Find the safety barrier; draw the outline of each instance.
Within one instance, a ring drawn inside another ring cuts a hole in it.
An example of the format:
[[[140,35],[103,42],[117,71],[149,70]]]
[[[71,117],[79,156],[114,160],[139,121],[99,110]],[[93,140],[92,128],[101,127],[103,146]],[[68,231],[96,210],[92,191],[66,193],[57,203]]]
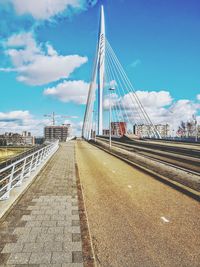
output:
[[[52,155],[55,153],[59,146],[59,144],[58,146],[59,141],[55,141],[57,142],[52,143],[20,159],[0,170],[0,200],[5,200],[9,198],[11,190],[16,187],[21,185],[24,179],[30,176],[32,172],[36,170],[40,165]]]

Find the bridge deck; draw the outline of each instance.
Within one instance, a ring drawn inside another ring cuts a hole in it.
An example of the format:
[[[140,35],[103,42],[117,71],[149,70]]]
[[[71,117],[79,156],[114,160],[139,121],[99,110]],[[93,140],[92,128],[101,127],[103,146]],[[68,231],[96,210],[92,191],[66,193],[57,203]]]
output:
[[[113,267],[135,266],[156,267],[154,266],[171,267],[184,266],[191,267],[195,267],[199,266],[200,260],[199,246],[200,236],[200,207],[199,202],[191,198],[170,186],[159,181],[105,152],[92,145],[82,141],[77,141],[76,154],[80,178],[82,184],[85,201],[94,249],[95,256],[100,266],[115,266]]]
[[[78,206],[76,180],[75,171],[74,144],[73,142],[62,144],[59,149],[39,174],[36,179],[17,203],[12,208],[7,216],[5,216],[0,224],[0,266],[18,266],[23,264],[37,266],[55,266],[77,266],[83,266],[82,259],[82,248],[80,230],[80,224],[78,212]]]

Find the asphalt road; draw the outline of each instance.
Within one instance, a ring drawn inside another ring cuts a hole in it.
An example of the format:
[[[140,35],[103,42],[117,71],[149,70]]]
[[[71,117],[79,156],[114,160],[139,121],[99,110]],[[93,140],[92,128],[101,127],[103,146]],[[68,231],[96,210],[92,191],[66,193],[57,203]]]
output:
[[[168,186],[137,170],[118,159],[83,141],[77,141],[76,154],[81,183],[82,183],[91,234],[98,266],[113,267],[134,267],[132,266],[145,267],[164,266],[171,267],[176,266],[195,267],[200,266],[200,204],[196,201]]]

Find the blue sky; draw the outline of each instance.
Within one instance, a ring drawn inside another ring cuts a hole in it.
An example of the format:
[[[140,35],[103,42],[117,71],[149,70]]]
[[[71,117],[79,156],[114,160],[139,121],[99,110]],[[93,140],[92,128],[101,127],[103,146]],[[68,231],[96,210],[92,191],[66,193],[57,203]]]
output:
[[[200,37],[199,33],[200,25],[200,2],[196,0],[105,0],[100,1],[94,0],[53,0],[49,2],[45,0],[34,3],[30,0],[0,0],[0,82],[1,86],[0,131],[21,131],[25,129],[32,130],[34,134],[41,135],[43,131],[43,126],[50,122],[43,115],[54,111],[58,114],[79,117],[68,119],[76,130],[80,130],[85,108],[88,86],[90,80],[97,39],[100,7],[102,3],[105,9],[106,25],[106,33],[107,37],[130,79],[149,114],[155,122],[170,122],[172,115],[177,125],[181,120],[190,120],[194,113],[199,121],[200,97],[200,82],[199,78],[200,68]],[[57,123],[63,123],[64,119],[57,117]],[[169,109],[173,110],[173,114],[169,115]]]

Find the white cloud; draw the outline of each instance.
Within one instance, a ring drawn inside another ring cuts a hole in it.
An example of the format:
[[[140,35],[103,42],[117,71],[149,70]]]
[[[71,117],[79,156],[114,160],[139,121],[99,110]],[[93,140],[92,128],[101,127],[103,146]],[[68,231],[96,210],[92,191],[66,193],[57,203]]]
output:
[[[22,133],[22,131],[29,131],[35,136],[43,136],[44,134],[44,127],[51,124],[51,118],[38,119],[33,116],[29,111],[25,110],[13,110],[15,111],[5,112],[0,112],[0,134],[7,132]],[[76,135],[80,135],[82,127],[83,122],[82,121],[72,120],[68,120],[68,119],[64,121],[65,124],[70,123],[72,127],[73,134]],[[56,125],[60,125],[61,123],[62,118],[57,118],[56,121]],[[71,116],[72,119],[78,119],[78,117],[76,116]]]
[[[47,20],[52,18],[56,16],[56,15],[67,14],[67,15],[72,14],[75,12],[79,12],[85,10],[90,6],[94,6],[97,2],[99,0],[39,0],[35,1],[31,0],[7,0],[12,3],[15,10],[18,15],[22,15],[26,14],[31,15],[34,19],[41,20]]]
[[[171,104],[173,99],[168,91],[158,91],[160,92],[152,91],[136,91],[136,93],[138,97],[143,104],[144,106],[149,107],[154,107],[152,106],[161,107],[166,106]],[[124,99],[125,101],[131,98],[129,94],[124,97],[128,99]]]
[[[200,104],[196,102],[189,100],[185,99],[181,99],[177,101],[173,101],[172,97],[168,91],[161,91],[157,92],[153,91],[149,92],[150,91],[143,91],[139,90],[141,91],[136,91],[136,93],[145,110],[150,118],[154,124],[162,123],[164,124],[168,123],[168,124],[172,125],[172,128],[177,129],[181,121],[187,121],[192,120],[193,114],[197,115],[200,110]],[[112,108],[115,109],[120,106],[124,117],[127,121],[127,117],[132,123],[144,123],[140,116],[141,112],[138,108],[138,106],[133,94],[129,93],[122,97],[116,96],[118,95],[113,96],[111,100]],[[109,102],[108,95],[104,102],[104,107],[108,110]],[[199,121],[199,116],[197,116],[197,120]]]
[[[25,130],[30,132],[34,135],[38,136],[39,135],[43,135],[43,127],[49,124],[49,120],[48,119],[44,119],[38,120],[40,119],[35,119],[33,115],[28,111],[18,110],[14,110],[16,111],[4,112],[0,112],[0,134],[2,134],[6,132],[16,132],[20,133]]]
[[[32,15],[35,19],[38,19],[43,20],[48,19],[56,15],[61,13],[66,10],[71,8],[78,9],[83,9],[84,7],[84,3],[87,1],[75,0],[41,0],[37,1],[27,0],[11,0],[16,11],[18,15],[28,14]]]
[[[30,118],[32,116],[29,113],[29,111],[25,111],[17,110],[18,111],[13,111],[5,113],[1,112],[0,113],[0,119],[1,123],[3,121],[10,121],[25,120]]]
[[[111,109],[112,108],[116,107],[120,105],[120,100],[119,96],[115,93],[111,93],[110,95],[107,95],[104,97],[103,106],[105,110],[108,110],[110,105],[111,105]]]
[[[200,94],[199,94],[196,96],[198,101],[199,99],[200,101]]]
[[[74,102],[80,104],[86,104],[89,86],[89,84],[81,80],[77,80],[79,81],[64,81],[56,86],[54,87],[45,89],[44,94],[52,96],[62,101],[63,102]]]
[[[36,43],[32,36],[32,34],[30,32],[26,33],[25,32],[20,34],[15,34],[8,38],[7,42],[7,46],[11,47],[30,46],[31,46],[32,50],[34,48],[36,48]]]
[[[72,130],[72,135],[75,136],[81,136],[82,127],[83,123],[83,121],[76,122],[69,120],[65,120],[64,124],[71,124]]]
[[[59,80],[63,78],[69,78],[70,74],[77,68],[83,64],[87,62],[87,57],[83,57],[78,55],[69,55],[65,56],[61,55],[58,55],[57,51],[47,42],[42,48],[42,45],[37,45],[31,33],[22,33],[20,34],[14,35],[9,38],[6,44],[8,48],[6,52],[9,56],[13,64],[14,68],[13,69],[7,68],[9,69],[1,68],[0,70],[5,72],[11,71],[15,71],[18,73],[17,80],[25,83],[31,85],[40,85],[47,84],[51,82]]]

